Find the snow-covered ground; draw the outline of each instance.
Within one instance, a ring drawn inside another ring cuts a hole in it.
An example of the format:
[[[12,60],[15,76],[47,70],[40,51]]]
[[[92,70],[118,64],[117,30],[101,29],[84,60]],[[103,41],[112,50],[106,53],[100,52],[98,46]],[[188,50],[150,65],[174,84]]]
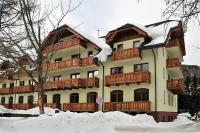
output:
[[[129,115],[118,111],[104,113],[100,112],[92,113],[84,113],[62,112],[55,114],[55,110],[50,108],[45,108],[45,114],[38,117],[24,118],[6,118],[4,117],[0,118],[0,133],[123,133],[146,132],[160,132],[164,133],[181,132],[200,132],[200,123],[195,123],[187,118],[187,115],[181,115],[175,120],[173,122],[157,123],[154,121],[153,117],[145,114],[141,114],[134,116]],[[26,111],[22,110],[13,111],[15,110],[9,110],[0,106],[0,112],[26,113],[35,114],[39,114],[39,108],[35,108]]]

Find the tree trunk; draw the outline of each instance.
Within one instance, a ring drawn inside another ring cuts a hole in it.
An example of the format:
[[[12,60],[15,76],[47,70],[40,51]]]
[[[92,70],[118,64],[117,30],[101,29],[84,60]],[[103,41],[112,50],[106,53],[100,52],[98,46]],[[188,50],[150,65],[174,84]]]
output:
[[[44,86],[43,73],[42,64],[43,62],[42,53],[38,55],[38,67],[39,65],[38,70],[38,76],[39,90],[38,97],[39,99],[38,100],[39,104],[40,114],[44,114],[45,113],[44,110],[44,101],[43,103],[44,97]]]

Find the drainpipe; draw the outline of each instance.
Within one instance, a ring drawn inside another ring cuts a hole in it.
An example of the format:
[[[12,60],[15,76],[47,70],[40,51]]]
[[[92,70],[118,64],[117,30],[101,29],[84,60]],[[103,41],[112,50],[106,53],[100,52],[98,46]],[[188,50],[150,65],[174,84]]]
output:
[[[153,48],[152,51],[154,59],[154,69],[155,79],[154,84],[155,82],[155,118],[157,122],[157,68],[156,63],[157,65],[156,60],[156,58]]]
[[[103,72],[102,77],[102,97],[103,101],[102,106],[102,112],[104,112],[104,85],[105,79],[104,78],[105,72],[105,68],[102,62],[100,61],[99,61],[102,67],[103,71],[101,72]]]

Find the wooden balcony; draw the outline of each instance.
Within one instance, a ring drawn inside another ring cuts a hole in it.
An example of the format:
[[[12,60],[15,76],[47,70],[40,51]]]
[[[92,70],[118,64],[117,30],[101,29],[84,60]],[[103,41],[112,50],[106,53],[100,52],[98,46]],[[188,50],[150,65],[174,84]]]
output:
[[[111,75],[106,76],[105,79],[106,83],[105,81],[106,86],[114,85],[127,84],[135,84],[146,83],[150,83],[150,72],[146,71],[141,71],[143,72],[136,72],[126,73]]]
[[[139,49],[137,48],[130,48],[128,49],[120,50],[118,51],[114,51],[112,54],[112,61],[117,61],[133,58],[140,58]]]
[[[8,109],[9,108],[9,104],[0,104],[3,106]]]
[[[30,104],[24,104],[20,103],[18,104],[14,104],[12,105],[13,109],[26,110],[30,108],[29,105]]]
[[[167,82],[167,86],[170,91],[175,94],[184,94],[184,90],[183,79],[171,79],[173,80],[168,80]]]
[[[149,101],[136,101],[134,102],[105,102],[104,105],[104,110],[107,111],[117,111],[132,112],[150,112],[150,108],[151,102]]]
[[[179,58],[173,58],[171,59],[167,59],[166,65],[167,69],[172,77],[184,78],[183,77],[183,69],[180,61]]]
[[[174,57],[172,58],[182,57],[183,56],[183,52],[179,41],[178,39],[174,39],[170,40],[167,44],[167,48],[166,46],[168,54],[171,58]]]
[[[99,79],[97,78],[80,78],[76,79],[70,79],[62,80],[54,81],[50,81],[45,83],[45,90],[48,91],[56,90],[69,89],[73,89],[94,87],[98,88],[99,86]]]
[[[0,88],[0,93],[1,95],[5,94],[9,94],[10,92],[10,88]]]
[[[81,40],[78,38],[75,38],[61,42],[50,45],[45,47],[43,53],[46,54],[53,51],[56,51],[64,49],[71,47],[76,46],[81,44]]]
[[[66,110],[72,111],[74,111],[77,112],[75,111],[80,112],[94,112],[98,110],[98,105],[95,103],[64,103],[63,106],[63,111],[68,111]]]
[[[85,57],[87,58],[80,58],[70,59],[62,61],[49,64],[47,64],[43,65],[43,70],[46,71],[57,70],[65,68],[81,67],[82,66],[90,66],[94,65],[94,67],[97,63],[97,60],[94,59],[90,57]]]
[[[34,86],[30,85],[26,85],[28,86],[22,86],[14,87],[13,92],[14,93],[28,93],[33,92],[34,88]]]

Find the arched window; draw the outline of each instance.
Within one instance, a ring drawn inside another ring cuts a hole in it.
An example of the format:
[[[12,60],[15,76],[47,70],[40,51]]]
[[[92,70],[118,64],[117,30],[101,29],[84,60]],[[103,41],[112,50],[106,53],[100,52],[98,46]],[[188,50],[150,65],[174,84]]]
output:
[[[121,90],[115,90],[111,92],[111,97],[110,95],[111,100],[109,101],[114,102],[123,102],[123,91]]]
[[[47,103],[47,95],[44,95],[43,100],[44,103]]]
[[[90,92],[88,93],[87,94],[87,103],[96,103],[97,92]]]
[[[142,88],[134,90],[134,101],[149,101],[149,90],[145,88]]]
[[[23,98],[23,96],[19,96],[18,101],[18,103],[23,103],[24,96]]]
[[[79,103],[79,94],[77,93],[74,93],[70,94],[70,103]]]
[[[53,97],[53,103],[60,104],[60,94],[54,94]]]

